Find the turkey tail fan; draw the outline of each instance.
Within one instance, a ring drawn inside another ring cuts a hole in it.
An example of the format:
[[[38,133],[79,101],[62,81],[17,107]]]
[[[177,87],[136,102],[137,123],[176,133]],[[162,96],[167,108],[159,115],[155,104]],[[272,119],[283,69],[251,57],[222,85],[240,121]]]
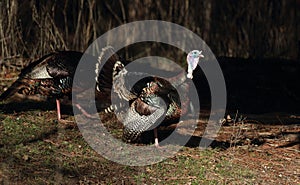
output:
[[[114,50],[113,47],[109,46],[108,46],[104,48],[103,48],[98,58],[98,61],[96,65],[96,69],[95,72],[96,74],[97,90],[100,91],[110,90],[112,86],[113,76],[114,67],[116,62],[121,60]]]

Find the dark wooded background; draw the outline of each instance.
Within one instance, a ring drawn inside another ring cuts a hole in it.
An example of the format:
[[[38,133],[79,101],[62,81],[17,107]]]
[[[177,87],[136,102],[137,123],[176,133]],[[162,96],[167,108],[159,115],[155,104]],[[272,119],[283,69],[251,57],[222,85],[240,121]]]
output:
[[[188,28],[203,38],[217,56],[249,58],[263,58],[270,57],[274,58],[299,59],[300,21],[300,0],[256,0],[252,1],[244,0],[237,1],[233,0],[187,0],[183,1],[171,0],[162,1],[152,0],[141,1],[137,0],[118,0],[114,1],[108,0],[99,1],[93,0],[64,1],[46,0],[1,0],[0,5],[0,57],[5,58],[14,56],[37,57],[55,50],[73,50],[84,51],[92,41],[110,29],[131,21],[150,19],[155,19],[173,22]]]
[[[173,22],[190,29],[201,37],[208,45],[217,57],[223,71],[226,83],[229,109],[253,112],[282,111],[300,111],[300,88],[298,84],[300,72],[299,60],[300,56],[300,0],[255,0],[251,1],[245,0],[187,0],[183,1],[171,0],[147,0],[143,1],[135,0],[104,0],[100,1],[92,0],[65,1],[45,0],[1,0],[0,5],[0,64],[6,64],[17,58],[36,58],[56,50],[71,50],[84,51],[96,39],[111,29],[129,22],[141,20],[155,19]],[[185,54],[175,48],[169,48],[165,45],[149,43],[137,43],[124,52],[127,58],[149,55],[158,55],[170,57],[179,63],[183,64]],[[199,79],[196,78],[202,102],[210,102],[210,92],[205,77],[200,75]],[[4,74],[7,68],[2,67]]]

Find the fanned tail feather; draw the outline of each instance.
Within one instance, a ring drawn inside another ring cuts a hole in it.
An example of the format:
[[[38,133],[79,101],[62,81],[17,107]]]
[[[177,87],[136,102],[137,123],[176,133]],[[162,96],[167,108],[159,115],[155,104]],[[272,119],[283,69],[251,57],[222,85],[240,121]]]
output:
[[[113,74],[115,69],[115,65],[117,61],[121,62],[121,58],[119,57],[111,46],[106,46],[108,47],[103,48],[98,58],[98,61],[96,65],[96,69],[95,72],[96,74],[97,90],[100,91],[110,90],[112,86],[113,78]]]
[[[112,113],[118,108],[116,106],[110,105],[109,107],[105,108],[104,112],[107,113]]]

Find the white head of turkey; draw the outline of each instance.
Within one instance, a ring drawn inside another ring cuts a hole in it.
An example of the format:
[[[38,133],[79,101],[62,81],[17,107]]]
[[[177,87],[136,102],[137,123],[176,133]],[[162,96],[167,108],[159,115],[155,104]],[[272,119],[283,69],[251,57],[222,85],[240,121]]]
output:
[[[193,72],[198,64],[198,63],[200,59],[200,58],[204,58],[204,55],[202,55],[202,51],[196,50],[192,50],[194,51],[190,51],[187,56],[188,71],[187,78],[193,79],[191,78],[193,78]]]

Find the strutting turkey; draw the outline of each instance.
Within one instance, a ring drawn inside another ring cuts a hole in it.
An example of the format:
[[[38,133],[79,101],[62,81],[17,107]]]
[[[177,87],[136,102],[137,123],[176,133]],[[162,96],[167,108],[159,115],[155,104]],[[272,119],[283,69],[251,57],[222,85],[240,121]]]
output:
[[[99,76],[96,80],[96,87],[98,91],[104,91],[110,88],[116,95],[111,98],[119,99],[105,110],[106,113],[114,111],[123,124],[123,140],[126,142],[133,142],[137,140],[142,133],[148,130],[154,130],[155,146],[159,147],[157,132],[157,127],[161,125],[179,120],[180,116],[187,113],[191,102],[188,93],[193,75],[192,75],[198,63],[200,58],[204,57],[202,51],[194,50],[190,52],[187,57],[188,69],[187,76],[185,71],[170,78],[155,77],[141,72],[132,72],[127,70],[125,66],[128,62],[119,57],[111,46],[106,46],[102,51],[98,59],[98,63],[96,67],[96,76]],[[130,88],[128,82],[134,78],[141,79]],[[99,66],[103,65],[103,67],[100,74]],[[178,93],[182,96],[180,98]]]
[[[10,97],[16,93],[27,95],[33,95],[38,94],[43,95],[49,97],[56,97],[57,114],[58,120],[64,122],[61,118],[60,103],[59,99],[65,96],[71,96],[72,91],[73,79],[77,66],[80,60],[84,53],[73,51],[59,51],[46,55],[39,59],[31,63],[21,71],[19,77],[0,97],[0,102]],[[86,116],[90,117],[91,115],[84,110],[79,104],[76,104],[79,110]],[[84,91],[84,88],[77,88]],[[94,60],[98,60],[95,57]]]

